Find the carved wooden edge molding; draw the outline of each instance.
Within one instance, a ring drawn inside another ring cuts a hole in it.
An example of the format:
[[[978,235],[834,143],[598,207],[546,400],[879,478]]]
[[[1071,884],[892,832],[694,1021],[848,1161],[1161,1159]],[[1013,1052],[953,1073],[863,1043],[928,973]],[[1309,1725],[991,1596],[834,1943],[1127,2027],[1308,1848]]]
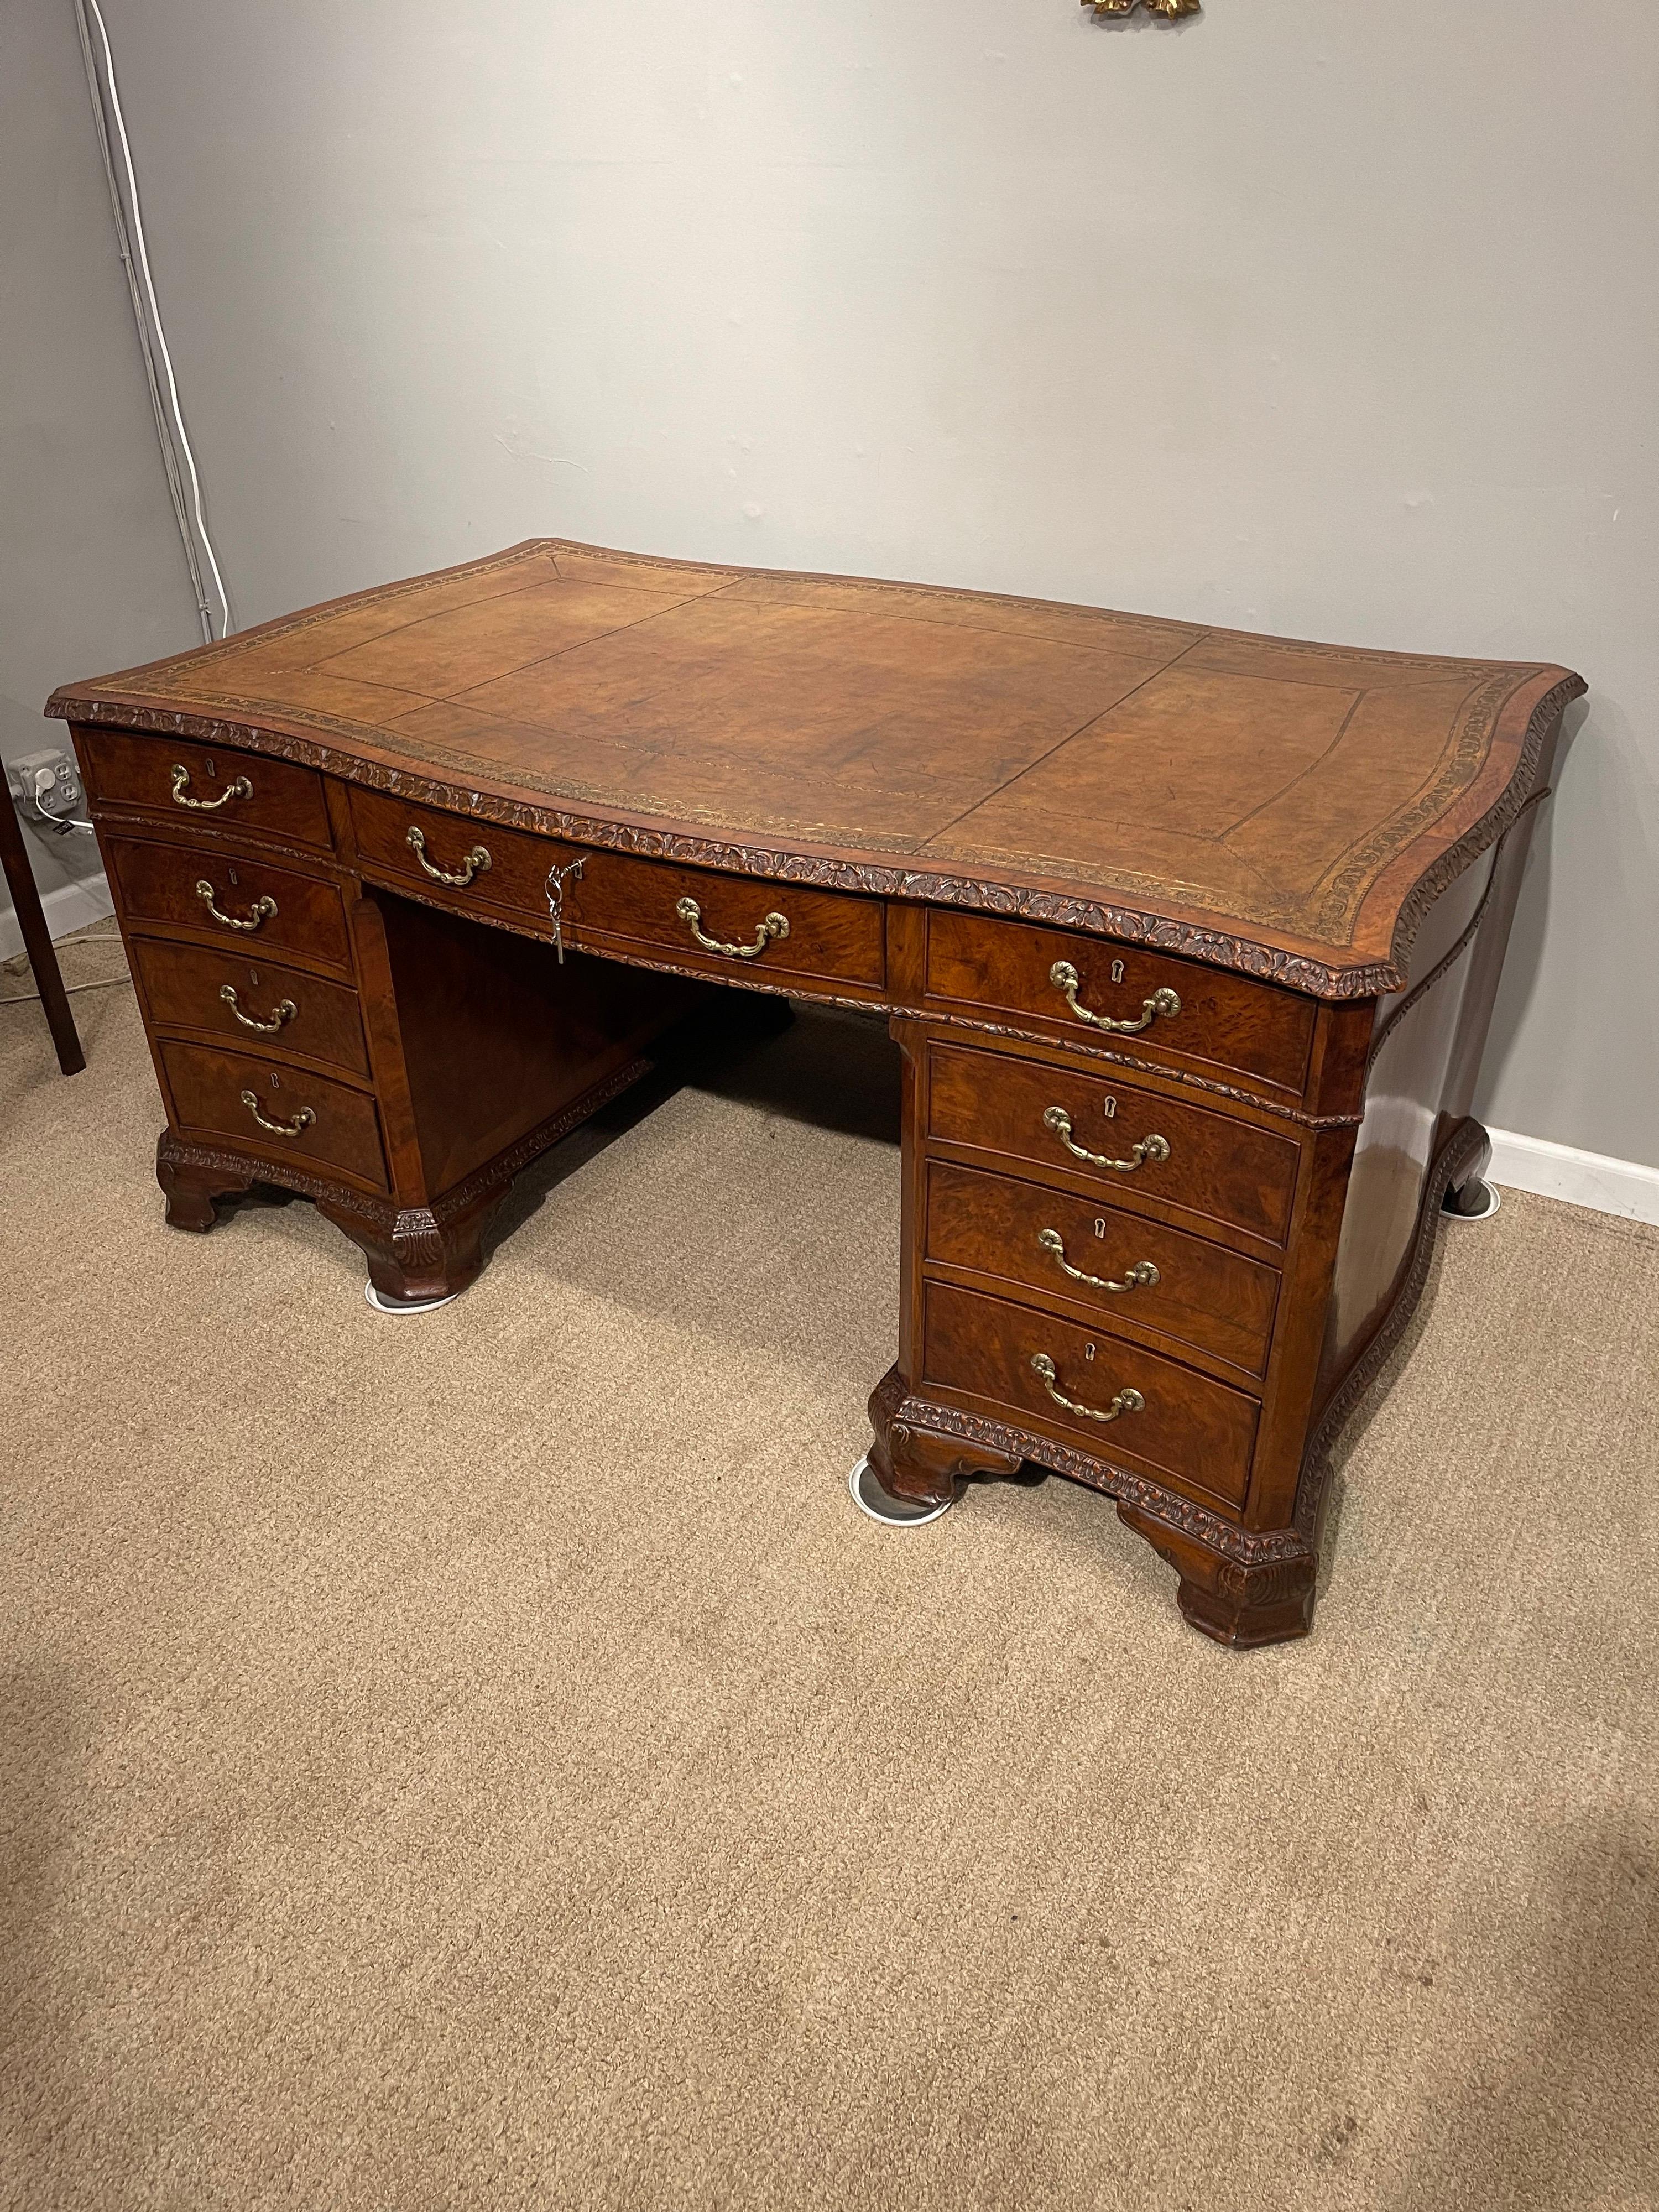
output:
[[[1365,1074],[1368,1080],[1383,1048],[1402,1019],[1457,963],[1477,934],[1496,889],[1503,854],[1510,838],[1528,811],[1551,795],[1548,786],[1535,791],[1523,802],[1516,817],[1495,844],[1492,871],[1474,915],[1454,944],[1431,970],[1417,982],[1380,1025],[1374,1036],[1366,1060]]]
[[[1425,914],[1449,884],[1510,826],[1530,793],[1545,739],[1567,703],[1587,690],[1582,678],[1565,677],[1534,707],[1514,775],[1495,806],[1432,863],[1409,893],[1397,918],[1389,960],[1340,968],[1251,939],[1128,907],[975,878],[741,845],[701,835],[654,830],[473,790],[371,761],[271,725],[94,700],[53,697],[47,709],[73,721],[185,737],[216,745],[260,750],[354,782],[479,818],[580,844],[704,866],[725,872],[994,914],[1057,926],[1164,951],[1326,1000],[1343,1001],[1388,994],[1403,987],[1411,946]],[[355,726],[319,714],[313,720],[348,735]]]
[[[366,1219],[389,1233],[400,1212],[395,1203],[341,1182],[256,1153],[187,1138],[166,1127],[157,1139],[156,1164],[158,1178],[166,1185],[165,1170],[200,1169],[257,1182],[274,1184],[313,1200],[349,1204]]]
[[[1305,1558],[1312,1547],[1297,1528],[1266,1531],[1248,1531],[1168,1488],[1073,1447],[1054,1443],[1032,1431],[935,1403],[908,1393],[895,1369],[878,1389],[877,1400],[889,1421],[983,1445],[1012,1458],[1036,1462],[1134,1507],[1243,1566]],[[896,1398],[888,1413],[889,1396]]]
[[[1545,743],[1569,704],[1587,693],[1589,686],[1576,674],[1564,678],[1534,706],[1515,771],[1502,796],[1487,813],[1429,866],[1405,899],[1396,921],[1389,955],[1398,979],[1386,989],[1398,989],[1407,976],[1410,953],[1423,919],[1439,896],[1488,847],[1506,835],[1525,807],[1549,793],[1534,791],[1539,763]]]
[[[1425,1286],[1433,1256],[1443,1197],[1468,1173],[1490,1145],[1484,1125],[1470,1117],[1459,1123],[1435,1157],[1425,1181],[1413,1249],[1404,1278],[1378,1328],[1335,1390],[1308,1442],[1299,1476],[1292,1524],[1310,1545],[1316,1545],[1324,1497],[1331,1470],[1331,1454],[1337,1437],[1409,1325]]]
[[[96,701],[65,701],[56,710],[70,721],[182,737],[222,747],[263,751],[349,781],[482,819],[579,844],[777,881],[978,911],[1055,926],[1168,952],[1324,1000],[1344,1001],[1386,994],[1401,987],[1404,974],[1391,963],[1372,962],[1340,968],[1253,939],[1128,907],[969,877],[740,845],[700,835],[659,830],[476,791],[338,751],[317,738],[302,738],[269,725]],[[1470,832],[1465,864],[1488,842]]]
[[[259,1154],[204,1142],[164,1127],[157,1142],[157,1173],[169,1168],[198,1168],[275,1185],[351,1213],[401,1248],[433,1237],[480,1204],[501,1197],[515,1176],[538,1156],[653,1070],[653,1061],[637,1057],[518,1139],[427,1206],[408,1207],[340,1180]]]

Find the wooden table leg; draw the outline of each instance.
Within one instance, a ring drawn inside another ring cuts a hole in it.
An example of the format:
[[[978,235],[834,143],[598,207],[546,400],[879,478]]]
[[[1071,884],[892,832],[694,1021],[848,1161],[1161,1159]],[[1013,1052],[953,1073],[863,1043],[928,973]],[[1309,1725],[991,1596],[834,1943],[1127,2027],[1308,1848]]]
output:
[[[0,857],[33,978],[54,1042],[61,1071],[67,1076],[85,1068],[85,1060],[26,848],[22,830],[9,795],[0,796]]]

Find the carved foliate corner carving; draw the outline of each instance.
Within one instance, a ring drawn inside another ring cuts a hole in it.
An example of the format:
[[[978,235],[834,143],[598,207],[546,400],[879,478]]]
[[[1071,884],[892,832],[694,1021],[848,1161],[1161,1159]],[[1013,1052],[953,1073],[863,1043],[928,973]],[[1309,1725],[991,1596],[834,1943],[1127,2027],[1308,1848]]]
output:
[[[1144,0],[1144,3],[1149,13],[1168,21],[1199,13],[1200,0]],[[1129,15],[1142,0],[1082,0],[1082,5],[1092,9],[1094,18]]]

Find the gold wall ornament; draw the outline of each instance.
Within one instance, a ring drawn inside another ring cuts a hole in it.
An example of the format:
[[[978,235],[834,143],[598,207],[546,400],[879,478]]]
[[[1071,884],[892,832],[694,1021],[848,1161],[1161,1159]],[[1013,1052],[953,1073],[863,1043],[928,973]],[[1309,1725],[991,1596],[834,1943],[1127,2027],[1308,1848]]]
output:
[[[1200,0],[1143,0],[1150,13],[1169,21],[1199,12]],[[1141,0],[1082,0],[1082,5],[1091,8],[1096,19],[1108,16],[1122,16],[1130,15]]]

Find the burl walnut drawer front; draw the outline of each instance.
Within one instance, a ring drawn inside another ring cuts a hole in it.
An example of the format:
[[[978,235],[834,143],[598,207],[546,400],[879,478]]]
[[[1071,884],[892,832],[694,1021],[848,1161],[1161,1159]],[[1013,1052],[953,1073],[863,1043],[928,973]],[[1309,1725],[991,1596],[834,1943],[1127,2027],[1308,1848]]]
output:
[[[1278,1271],[1223,1247],[1104,1203],[1078,1198],[1018,1179],[933,1161],[928,1164],[925,1255],[928,1261],[994,1276],[1045,1299],[1060,1298],[1095,1310],[1103,1328],[1130,1321],[1209,1353],[1256,1377],[1265,1370],[1279,1282]]]
[[[412,803],[355,785],[349,794],[359,857],[367,868],[406,882],[424,896],[462,913],[488,909],[549,922],[547,880],[550,870],[576,859],[576,848],[535,835]]]
[[[1256,1400],[1145,1349],[1019,1305],[935,1283],[927,1288],[923,1389],[939,1389],[980,1400],[1027,1426],[1073,1441],[1101,1457],[1140,1462],[1188,1490],[1198,1489],[1234,1505],[1243,1503],[1259,1413]]]
[[[81,730],[80,744],[92,797],[99,804],[177,812],[180,819],[278,836],[327,849],[332,842],[321,776],[312,769],[255,754],[172,738],[97,728]]]
[[[1037,1025],[1063,1038],[1149,1054],[1217,1074],[1244,1074],[1298,1097],[1304,1087],[1316,1018],[1314,1002],[1242,976],[1111,940],[936,908],[929,915],[927,985],[929,1002],[946,1002],[957,1010]]]
[[[130,947],[154,1029],[217,1032],[234,1044],[319,1060],[366,1078],[370,1070],[356,992],[293,968],[204,946],[135,937]]]
[[[1194,1107],[1123,1081],[1000,1054],[935,1045],[929,1054],[929,1137],[1084,1176],[1132,1210],[1145,1200],[1183,1208],[1206,1219],[1283,1243],[1288,1231],[1299,1157],[1298,1146],[1239,1119]]]
[[[106,836],[106,850],[120,891],[124,919],[130,924],[158,924],[203,933],[247,949],[295,952],[343,969],[350,967],[349,936],[342,894],[335,882],[205,843],[194,846]]]
[[[726,874],[568,844],[416,805],[354,786],[350,801],[359,852],[366,866],[410,884],[457,910],[527,916],[548,927],[551,891],[568,942],[595,952],[656,957],[710,974],[821,982],[879,993],[884,980],[884,918],[880,901]]]
[[[885,979],[884,913],[879,900],[600,852],[588,854],[581,875],[568,888],[568,911],[585,941],[595,951],[632,946],[713,974],[811,980],[878,993]]]
[[[176,1120],[186,1133],[226,1137],[287,1162],[325,1164],[381,1190],[389,1187],[377,1111],[373,1096],[311,1072],[234,1051],[169,1040],[160,1045]]]

